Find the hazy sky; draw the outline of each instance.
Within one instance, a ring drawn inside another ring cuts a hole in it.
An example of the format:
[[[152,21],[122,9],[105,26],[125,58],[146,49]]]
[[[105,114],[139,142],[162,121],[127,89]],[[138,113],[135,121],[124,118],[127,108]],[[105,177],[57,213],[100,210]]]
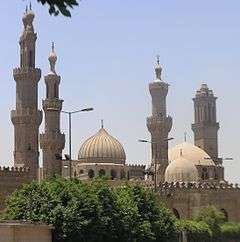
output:
[[[34,23],[35,29],[38,34],[37,47],[37,64],[42,70],[43,75],[49,72],[48,59],[51,41],[55,41],[58,58],[57,71],[62,77],[61,88],[61,96],[64,100],[64,110],[80,109],[86,107],[95,107],[95,112],[76,114],[73,118],[73,156],[77,157],[78,150],[82,142],[100,129],[100,120],[104,119],[105,128],[123,144],[127,155],[127,163],[145,163],[150,161],[150,145],[138,143],[137,139],[150,137],[146,127],[146,117],[151,114],[151,101],[148,89],[148,83],[154,79],[154,72],[155,56],[159,53],[161,64],[163,68],[163,79],[171,85],[167,101],[169,114],[173,117],[173,128],[170,136],[175,138],[171,145],[182,142],[185,130],[188,134],[188,141],[192,143],[193,135],[190,127],[193,120],[193,104],[191,99],[202,82],[206,82],[218,97],[218,119],[220,123],[219,140],[220,156],[233,157],[234,161],[225,161],[227,179],[233,182],[240,182],[240,149],[239,145],[240,131],[240,117],[239,104],[240,76],[239,72],[240,60],[240,0],[203,0],[199,1],[185,0],[124,0],[82,0],[80,6],[73,11],[72,19],[61,17],[49,17],[47,9],[33,2],[33,9],[36,15]],[[1,113],[0,138],[1,165],[12,165],[13,155],[13,126],[10,120],[10,110],[15,108],[15,83],[12,76],[12,69],[19,65],[19,51],[18,40],[23,28],[21,20],[27,1],[13,0],[2,2],[0,6],[1,13],[0,18],[1,28],[0,37],[0,66],[1,96],[0,109]],[[43,77],[39,83],[39,108],[45,95],[45,87]],[[67,117],[62,116],[62,129],[67,135]]]

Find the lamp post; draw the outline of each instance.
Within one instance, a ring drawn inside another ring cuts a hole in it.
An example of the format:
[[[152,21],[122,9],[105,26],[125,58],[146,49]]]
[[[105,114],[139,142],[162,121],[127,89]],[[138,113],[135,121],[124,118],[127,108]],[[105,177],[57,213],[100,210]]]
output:
[[[71,122],[72,118],[72,114],[78,113],[80,112],[84,112],[93,111],[93,108],[84,108],[84,109],[72,111],[62,111],[60,112],[64,113],[68,115],[68,125],[69,133],[68,131],[69,135],[69,171],[70,175],[69,176],[71,180],[72,176],[72,164],[71,159],[72,161],[71,148],[72,150],[71,145],[71,141],[72,133],[71,135],[72,124]]]
[[[154,162],[154,191],[157,192],[157,159],[155,159]],[[160,142],[156,142],[143,139],[139,139],[138,142],[145,143],[156,144]],[[175,139],[172,137],[170,138],[165,139],[162,141],[169,141]]]

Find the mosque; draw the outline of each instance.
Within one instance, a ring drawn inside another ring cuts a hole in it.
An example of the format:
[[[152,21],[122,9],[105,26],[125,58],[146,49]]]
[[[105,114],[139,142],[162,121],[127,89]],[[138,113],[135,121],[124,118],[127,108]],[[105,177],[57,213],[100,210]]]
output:
[[[44,133],[39,134],[39,127],[42,123],[43,115],[42,111],[38,109],[38,84],[41,78],[41,70],[35,66],[35,56],[37,35],[33,27],[34,14],[31,8],[26,10],[23,19],[24,28],[19,42],[20,46],[20,66],[13,70],[13,76],[16,83],[16,107],[11,113],[11,120],[14,126],[14,164],[13,168],[5,167],[0,167],[0,208],[4,208],[4,204],[6,197],[19,187],[34,180],[50,179],[57,175],[84,180],[89,180],[95,177],[104,176],[117,185],[126,182],[138,182],[147,187],[155,188],[160,200],[170,208],[178,218],[189,218],[193,216],[204,206],[213,205],[220,209],[229,221],[240,221],[240,190],[237,185],[232,184],[225,180],[223,162],[218,155],[218,135],[219,125],[216,114],[216,97],[211,89],[203,83],[193,99],[194,105],[194,122],[191,127],[194,134],[194,145],[186,142],[177,145],[171,149],[168,148],[169,134],[172,127],[172,118],[168,116],[166,100],[168,92],[169,84],[161,79],[162,69],[158,60],[155,67],[156,79],[148,84],[152,103],[152,112],[146,121],[147,128],[151,135],[151,166],[146,170],[146,164],[138,165],[127,164],[125,151],[121,143],[102,126],[98,132],[86,140],[80,147],[77,160],[67,159],[62,159],[62,152],[65,146],[65,137],[60,128],[60,117],[62,109],[63,101],[59,96],[59,90],[61,77],[56,72],[56,67],[57,56],[53,45],[49,58],[50,72],[44,77],[46,89],[46,96],[42,103],[42,107],[44,114]],[[42,151],[43,167],[39,167],[39,145]]]

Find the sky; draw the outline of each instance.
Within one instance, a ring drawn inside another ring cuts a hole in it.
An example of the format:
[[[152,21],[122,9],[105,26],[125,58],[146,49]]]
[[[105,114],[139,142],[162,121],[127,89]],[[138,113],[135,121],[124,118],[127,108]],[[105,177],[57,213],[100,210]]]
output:
[[[57,71],[61,78],[60,94],[64,102],[64,110],[69,111],[81,109],[87,107],[95,107],[93,112],[74,114],[72,125],[73,130],[72,147],[73,158],[77,158],[77,154],[82,142],[99,130],[102,118],[106,129],[123,144],[127,157],[127,162],[133,164],[150,164],[150,145],[136,142],[140,139],[149,139],[150,135],[146,127],[146,117],[151,115],[151,100],[148,89],[148,84],[155,79],[154,69],[156,55],[160,55],[160,62],[163,68],[162,79],[170,84],[169,93],[167,99],[168,114],[173,117],[173,127],[169,136],[174,137],[169,146],[183,142],[186,131],[188,142],[193,142],[193,134],[191,130],[191,124],[193,120],[193,104],[192,99],[201,83],[207,83],[218,98],[217,103],[218,119],[220,123],[219,138],[219,157],[234,157],[233,161],[224,161],[226,178],[234,183],[240,182],[240,151],[239,147],[240,129],[240,110],[239,103],[240,77],[239,73],[240,59],[240,30],[239,26],[240,18],[240,0],[203,0],[199,1],[185,0],[128,0],[82,0],[78,8],[73,9],[72,18],[49,16],[47,8],[32,1],[33,9],[35,13],[34,27],[38,35],[36,65],[42,69],[42,78],[39,83],[39,109],[45,96],[45,86],[43,76],[47,74],[49,70],[48,56],[51,48],[51,42],[55,41],[56,51],[58,56]],[[1,83],[0,110],[1,114],[0,131],[0,148],[1,154],[0,165],[13,166],[13,126],[10,119],[10,111],[15,108],[15,82],[12,76],[12,68],[19,66],[19,49],[18,40],[23,29],[22,18],[25,6],[29,1],[15,0],[1,2],[0,8],[1,12],[0,17],[1,28],[0,39],[0,79]],[[62,114],[61,123],[62,129],[68,141],[67,117]],[[43,133],[43,122],[39,131]],[[68,142],[63,153],[67,153]]]

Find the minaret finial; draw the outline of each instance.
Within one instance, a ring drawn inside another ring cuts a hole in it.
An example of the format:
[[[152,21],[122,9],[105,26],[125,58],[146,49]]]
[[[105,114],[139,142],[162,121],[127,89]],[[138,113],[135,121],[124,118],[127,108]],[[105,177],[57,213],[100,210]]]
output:
[[[155,68],[156,78],[157,80],[161,80],[161,75],[162,69],[160,65],[160,56],[159,55],[155,56],[157,57],[157,63]]]
[[[57,56],[55,52],[55,46],[53,41],[52,43],[51,50],[52,48],[50,55],[48,59],[49,59],[50,65],[50,69],[52,73],[56,73],[55,68],[56,63],[57,59]]]
[[[32,10],[32,5],[30,0],[29,9]]]
[[[55,49],[55,45],[53,41],[52,44],[52,52],[56,51],[53,49]]]
[[[101,123],[101,127],[103,130],[104,126],[104,120],[102,118]]]
[[[26,4],[25,13],[29,12],[28,11],[28,6]]]

